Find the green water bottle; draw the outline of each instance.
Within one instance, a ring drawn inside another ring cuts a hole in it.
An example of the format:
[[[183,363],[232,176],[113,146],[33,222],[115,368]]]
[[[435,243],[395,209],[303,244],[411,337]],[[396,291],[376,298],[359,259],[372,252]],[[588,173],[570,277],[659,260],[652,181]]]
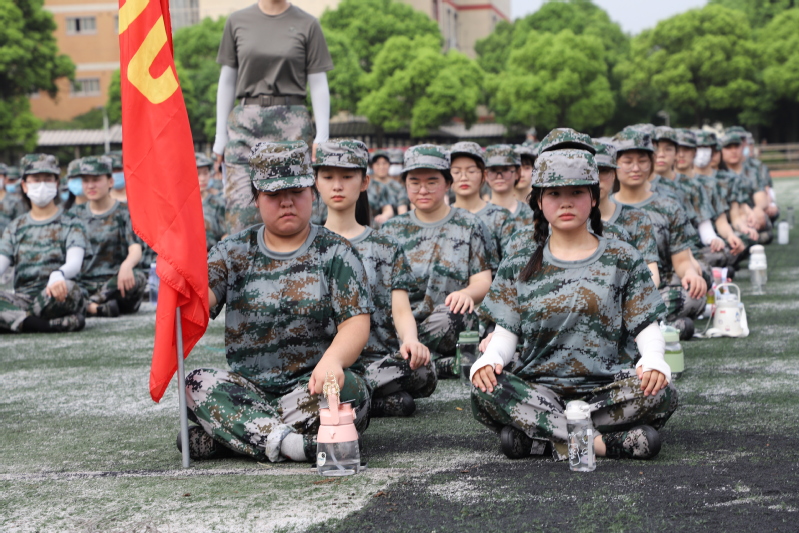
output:
[[[460,333],[457,345],[456,353],[455,370],[459,372],[461,382],[468,385],[471,383],[469,377],[471,368],[477,358],[479,339],[479,335],[477,331],[464,331]]]
[[[661,327],[664,336],[665,344],[665,360],[671,369],[673,379],[678,379],[685,370],[684,356],[684,352],[679,339],[679,330],[670,326]]]

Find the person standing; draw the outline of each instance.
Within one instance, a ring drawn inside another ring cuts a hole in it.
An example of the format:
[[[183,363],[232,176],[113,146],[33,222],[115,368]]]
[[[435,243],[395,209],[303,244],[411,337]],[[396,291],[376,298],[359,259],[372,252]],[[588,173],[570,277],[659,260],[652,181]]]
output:
[[[231,14],[226,23],[217,58],[221,68],[217,94],[217,113],[216,136],[213,148],[219,168],[224,158],[226,172],[225,189],[227,227],[230,233],[234,234],[260,221],[258,209],[251,202],[248,157],[253,146],[260,141],[304,141],[310,146],[313,138],[313,125],[306,105],[306,90],[310,91],[316,123],[315,144],[327,139],[329,131],[330,98],[326,72],[334,68],[321,27],[317,19],[286,0],[260,0],[255,4]],[[234,107],[236,98],[240,103]]]

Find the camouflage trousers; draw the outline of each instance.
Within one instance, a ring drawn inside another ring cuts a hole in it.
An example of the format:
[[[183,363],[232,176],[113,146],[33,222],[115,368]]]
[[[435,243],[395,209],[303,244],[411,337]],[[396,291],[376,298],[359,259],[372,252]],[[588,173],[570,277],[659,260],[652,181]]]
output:
[[[29,316],[36,316],[45,319],[53,319],[78,314],[83,314],[84,306],[84,295],[77,283],[73,281],[67,281],[68,294],[65,300],[61,302],[47,295],[44,289],[34,297],[18,293],[0,291],[0,332],[5,331],[20,332],[24,320]]]
[[[640,381],[634,370],[621,371],[614,381],[604,386],[596,388],[586,395],[568,397],[560,395],[546,386],[526,381],[512,373],[503,373],[497,376],[497,385],[492,393],[473,388],[471,396],[472,411],[475,418],[481,423],[497,433],[505,426],[510,425],[522,431],[537,441],[551,441],[556,459],[566,460],[567,422],[564,413],[566,403],[572,400],[582,400],[590,404],[594,428],[601,434],[628,430],[635,426],[644,424],[661,429],[678,407],[678,394],[672,383],[653,396],[645,396],[640,388]]]
[[[302,378],[296,388],[285,394],[275,394],[236,373],[215,369],[196,369],[186,376],[187,402],[190,417],[218,442],[231,449],[259,460],[281,461],[280,448],[283,439],[292,431],[307,436],[315,441],[319,426],[319,412],[321,396],[308,393],[309,374]],[[352,401],[356,412],[356,427],[361,433],[368,425],[368,410],[371,400],[367,382],[349,370],[344,370],[345,381],[340,394],[341,402]]]
[[[135,283],[134,288],[125,292],[124,298],[117,286],[117,275],[104,281],[92,280],[81,280],[80,285],[88,299],[86,303],[103,304],[112,300],[116,301],[122,314],[129,314],[137,312],[144,297],[145,291],[147,287],[148,275],[140,270],[134,270]]]
[[[683,317],[694,319],[703,313],[707,302],[707,296],[698,299],[692,298],[687,290],[682,287],[680,279],[675,273],[668,284],[662,285],[659,291],[666,307],[666,321],[670,322]],[[702,275],[707,281],[707,277],[703,271]]]
[[[731,267],[737,262],[738,256],[733,254],[728,246],[721,251],[713,253],[708,245],[699,250],[697,257],[698,260],[706,264],[711,268],[716,267],[720,268]]]
[[[360,356],[366,366],[364,378],[368,381],[373,397],[381,397],[400,392],[409,392],[413,398],[422,398],[429,397],[435,391],[437,384],[437,378],[433,361],[412,371],[409,360],[404,360],[400,354],[396,354],[380,357]]]
[[[252,201],[251,184],[248,161],[250,152],[256,143],[264,141],[289,141],[304,140],[311,148],[313,140],[314,130],[310,113],[305,105],[263,107],[256,105],[238,105],[231,112],[227,121],[228,142],[224,154],[226,174],[225,195],[226,202],[225,211],[227,226],[230,234],[235,234],[252,225],[262,222],[259,212]]]
[[[426,318],[417,324],[419,341],[431,351],[431,358],[435,364],[438,378],[457,377],[458,373],[454,366],[455,352],[459,334],[463,331],[470,330],[477,325],[477,317],[475,313],[465,315],[451,312],[446,305],[442,304],[435,307],[432,313]]]

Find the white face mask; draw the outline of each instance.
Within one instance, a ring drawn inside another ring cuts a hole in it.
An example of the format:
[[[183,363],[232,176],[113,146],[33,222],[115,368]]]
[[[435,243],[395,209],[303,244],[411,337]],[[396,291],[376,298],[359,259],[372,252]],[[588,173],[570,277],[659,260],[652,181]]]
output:
[[[712,155],[712,149],[709,147],[701,147],[697,149],[694,161],[694,165],[698,168],[703,168],[707,167],[710,163]]]
[[[743,155],[748,158],[749,156],[750,158],[750,150],[749,146],[746,146],[743,151]]]
[[[389,176],[393,176],[392,177],[400,175],[403,167],[403,165],[397,164],[391,164],[389,168]]]
[[[54,199],[58,191],[57,183],[38,182],[40,183],[27,183],[27,195],[31,202],[38,207],[45,207]]]

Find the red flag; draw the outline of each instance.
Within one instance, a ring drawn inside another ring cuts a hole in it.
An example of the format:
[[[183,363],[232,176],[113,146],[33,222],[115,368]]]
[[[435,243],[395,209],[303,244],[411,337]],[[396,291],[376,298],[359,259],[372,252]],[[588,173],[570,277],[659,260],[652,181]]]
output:
[[[134,231],[158,253],[157,269],[161,280],[156,317],[155,340],[150,378],[150,393],[154,401],[159,402],[177,368],[175,309],[180,306],[185,358],[207,329],[209,316],[207,258],[203,214],[193,144],[187,112],[176,74],[173,55],[168,0],[120,0],[119,20],[123,140],[123,156],[130,210]]]

